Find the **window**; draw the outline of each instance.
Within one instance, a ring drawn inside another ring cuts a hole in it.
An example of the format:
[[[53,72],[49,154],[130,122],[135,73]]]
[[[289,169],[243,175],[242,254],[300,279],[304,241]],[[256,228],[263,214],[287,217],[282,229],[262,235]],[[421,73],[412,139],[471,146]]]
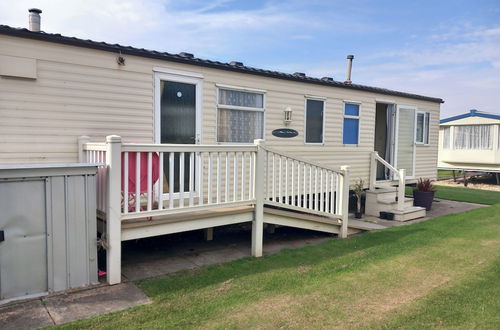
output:
[[[500,151],[500,125],[498,126],[497,127],[498,134],[497,149],[499,149]]]
[[[430,113],[428,112],[420,112],[420,111],[415,114],[417,115],[416,122],[416,131],[415,142],[419,144],[429,144],[429,140],[430,120]]]
[[[305,130],[305,143],[315,144],[319,144],[323,143],[324,112],[324,101],[320,100],[310,99],[306,99],[306,106],[305,113],[306,111]]]
[[[457,126],[454,126],[454,149],[484,150],[492,149],[492,131],[491,129],[492,125],[461,125]]]
[[[442,144],[443,149],[450,149],[450,137],[451,127],[449,126],[447,126],[443,128],[443,146]]]
[[[264,93],[237,90],[224,88],[218,88],[218,99],[217,142],[244,143],[251,143],[256,139],[263,139],[264,115]]]
[[[359,104],[349,103],[344,103],[344,111],[343,134],[343,145],[357,145],[359,142],[359,126],[360,106]]]

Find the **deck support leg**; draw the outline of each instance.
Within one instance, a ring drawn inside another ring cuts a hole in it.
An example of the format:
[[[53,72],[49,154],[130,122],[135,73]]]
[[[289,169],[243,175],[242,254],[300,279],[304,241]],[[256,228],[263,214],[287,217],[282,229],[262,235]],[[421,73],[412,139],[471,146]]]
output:
[[[339,209],[341,216],[341,220],[342,222],[339,234],[337,235],[341,238],[347,238],[348,232],[348,227],[349,205],[349,186],[350,182],[349,171],[349,166],[341,166],[341,170],[343,171],[343,175],[339,175],[339,188],[340,190],[338,194],[339,202],[338,200]]]
[[[213,239],[214,228],[212,227],[210,228],[208,228],[204,229],[204,239],[207,241],[212,241]]]
[[[500,185],[500,174],[497,172],[495,173],[496,177],[496,181],[497,185]]]
[[[466,172],[465,170],[462,170],[463,174],[464,186],[467,187],[468,185],[467,179]]]
[[[456,175],[455,170],[452,170],[453,180],[456,184]]]
[[[261,257],[263,253],[263,238],[264,202],[264,170],[265,159],[264,140],[254,140],[254,143],[257,147],[257,151],[255,159],[255,174],[254,195],[256,200],[254,214],[254,219],[252,223],[252,239],[251,254],[255,257]]]
[[[107,196],[106,217],[107,269],[107,281],[109,285],[121,283],[121,187],[121,137],[114,135],[106,136],[106,154],[107,176],[107,183],[106,192]]]

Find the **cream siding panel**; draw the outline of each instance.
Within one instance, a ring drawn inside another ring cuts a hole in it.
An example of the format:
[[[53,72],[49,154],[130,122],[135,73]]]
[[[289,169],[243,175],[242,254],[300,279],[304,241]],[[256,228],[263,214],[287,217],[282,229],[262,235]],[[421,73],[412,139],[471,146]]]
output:
[[[0,56],[0,76],[15,77],[31,79],[37,79],[37,66],[36,59],[32,58],[19,57],[7,56]]]
[[[36,54],[38,65],[38,78],[35,82],[0,78],[0,113],[2,117],[0,137],[0,163],[70,162],[77,160],[76,142],[77,136],[88,135],[94,141],[104,141],[105,135],[120,134],[126,142],[152,142],[154,109],[153,92],[154,77],[153,68],[158,67],[199,73],[203,75],[202,143],[211,144],[216,143],[217,110],[216,105],[216,84],[222,84],[266,90],[265,119],[265,139],[268,146],[299,157],[317,161],[329,166],[351,165],[353,180],[359,177],[368,180],[370,152],[374,149],[375,100],[387,98],[380,94],[290,81],[132,56],[126,56],[126,66],[117,66],[115,53],[11,37],[0,36],[0,55],[19,56],[26,54]],[[436,177],[439,104],[430,102],[390,96],[397,103],[414,105],[431,113],[430,146],[416,146],[416,176]],[[304,145],[304,129],[305,95],[325,97],[325,120],[324,145]],[[342,146],[343,100],[361,102],[359,146]],[[271,131],[284,126],[283,111],[288,105],[293,109],[293,120],[289,127],[298,131],[300,136],[290,139],[282,139],[272,136]]]

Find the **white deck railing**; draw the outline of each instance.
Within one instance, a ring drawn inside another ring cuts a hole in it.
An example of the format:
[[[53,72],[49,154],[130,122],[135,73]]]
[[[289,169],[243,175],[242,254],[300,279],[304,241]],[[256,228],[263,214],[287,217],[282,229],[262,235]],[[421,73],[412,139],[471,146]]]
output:
[[[120,185],[113,188],[119,191],[121,196],[120,218],[123,220],[149,217],[195,210],[254,204],[255,200],[254,183],[254,166],[257,147],[253,145],[247,146],[232,145],[224,146],[219,145],[159,144],[131,144],[121,143],[114,148],[119,148],[121,153],[120,166]],[[106,162],[106,143],[90,143],[82,142],[83,162]],[[105,217],[106,209],[105,195],[107,189],[106,184],[105,171],[97,188],[98,208]]]
[[[339,237],[347,237],[349,177],[348,166],[334,169],[293,157],[265,148],[262,140],[256,140],[253,145],[202,145],[180,144],[140,144],[122,143],[120,136],[108,136],[105,143],[90,143],[88,137],[79,138],[79,161],[84,162],[102,162],[106,164],[99,169],[97,188],[98,209],[100,216],[106,219],[106,233],[108,269],[108,283],[120,283],[120,267],[121,221],[135,219],[153,219],[158,216],[245,205],[254,206],[254,219],[252,229],[252,255],[262,256],[262,240],[265,205],[321,215],[341,220]]]
[[[377,181],[377,166],[379,162],[386,168],[391,172],[398,181],[397,194],[397,210],[402,211],[404,210],[406,177],[406,169],[398,169],[393,166],[379,156],[378,152],[375,151],[371,153],[370,174],[369,189],[373,190],[377,187],[384,187],[384,181]]]
[[[345,170],[339,169],[332,169],[319,164],[293,157],[268,149],[266,149],[266,183],[265,204],[292,209],[299,211],[340,218],[342,217],[341,208],[342,197],[341,197],[344,175]]]

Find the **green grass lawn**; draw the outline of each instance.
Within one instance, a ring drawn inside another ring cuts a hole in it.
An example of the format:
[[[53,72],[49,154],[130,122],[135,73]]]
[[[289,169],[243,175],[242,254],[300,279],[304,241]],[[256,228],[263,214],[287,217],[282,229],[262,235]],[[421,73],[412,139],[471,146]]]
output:
[[[435,197],[450,200],[460,201],[483,204],[491,205],[495,204],[500,203],[500,191],[492,191],[460,187],[440,186],[436,185],[436,190]],[[413,188],[411,187],[406,187],[406,193],[410,195],[412,194]]]
[[[137,282],[154,303],[61,326],[61,328],[94,328],[117,329],[156,328],[266,328],[335,328],[410,329],[452,328],[463,329],[477,328],[500,329],[500,229],[500,204],[457,214],[445,216],[429,221],[367,233],[344,240],[332,240],[318,245],[286,251],[259,259],[247,258],[190,272]]]

